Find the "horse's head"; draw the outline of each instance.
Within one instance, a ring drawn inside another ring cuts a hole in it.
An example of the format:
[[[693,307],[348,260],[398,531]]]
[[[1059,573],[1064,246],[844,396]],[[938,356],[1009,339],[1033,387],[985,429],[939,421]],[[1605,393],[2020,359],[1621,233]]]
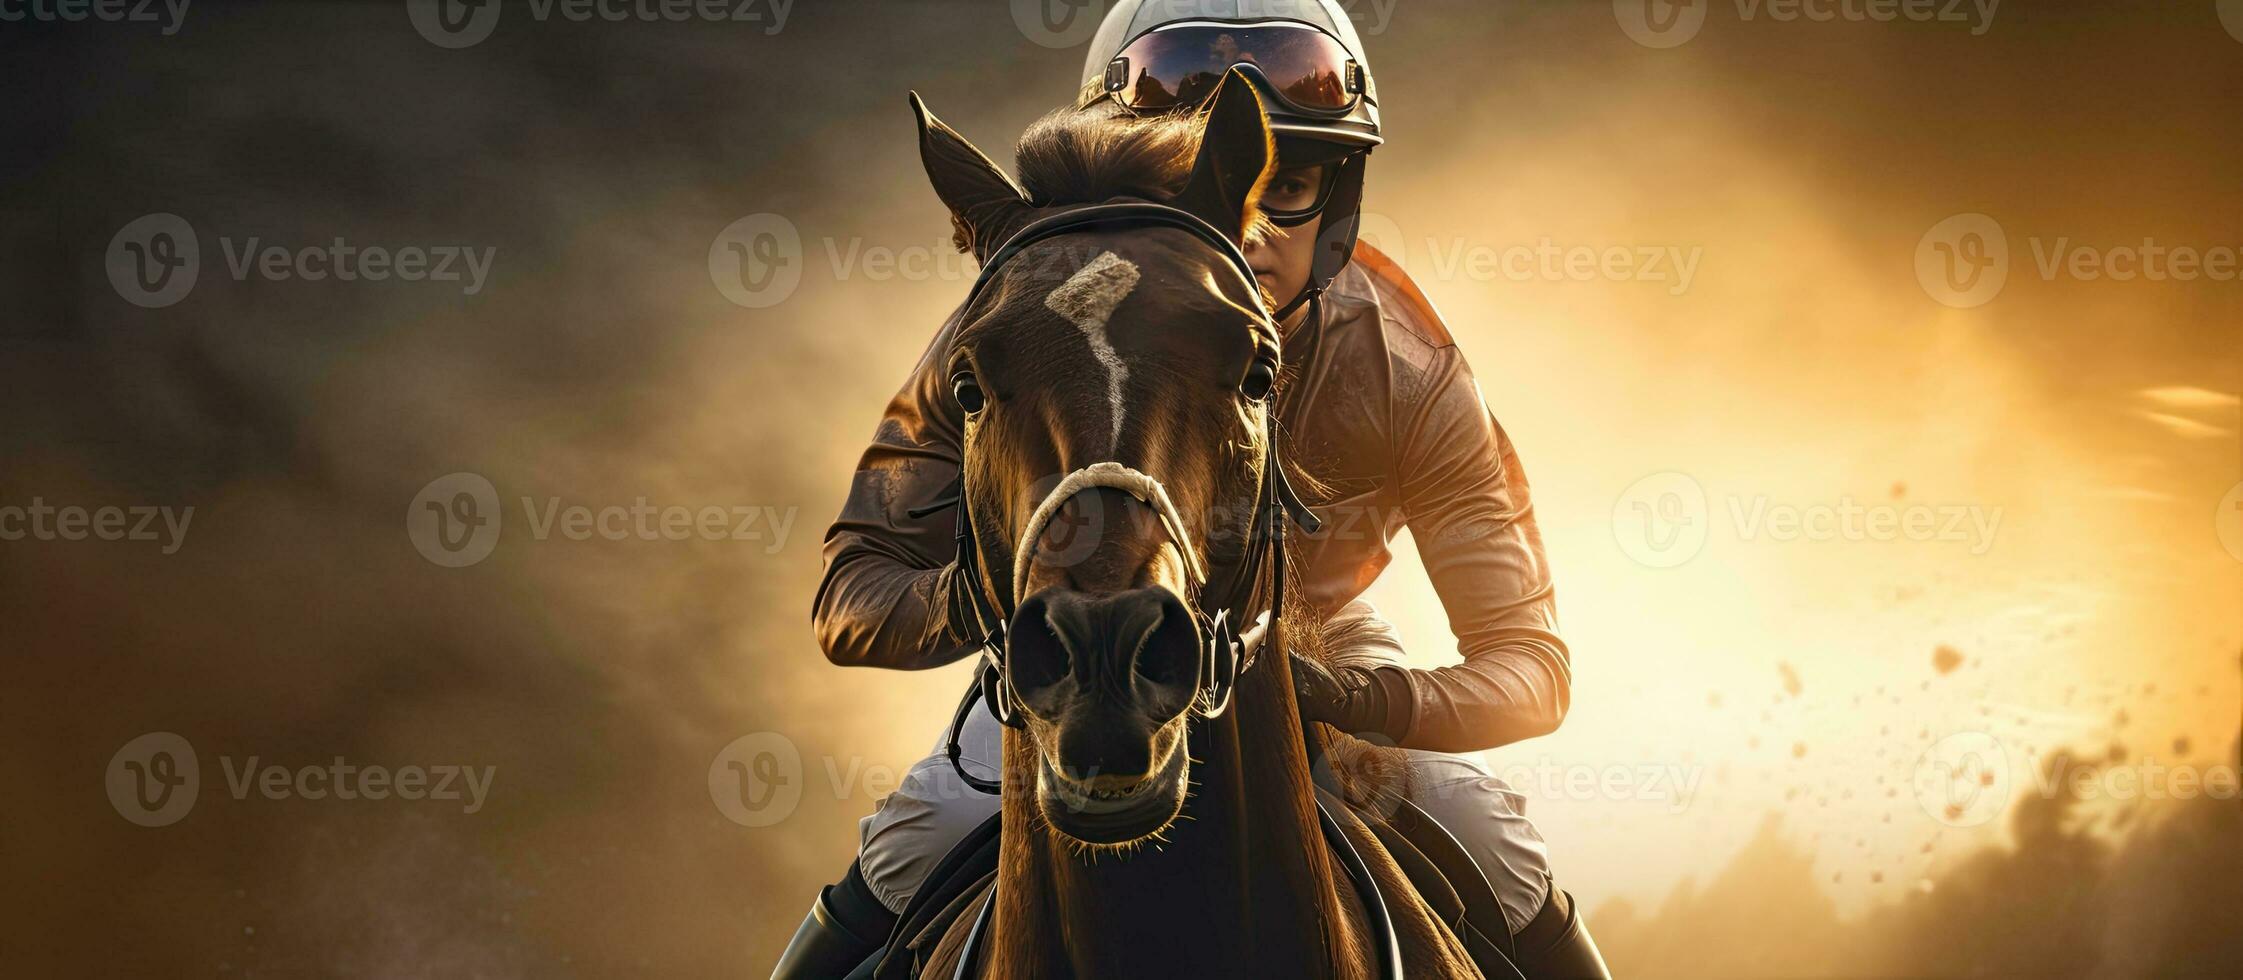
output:
[[[1024,191],[963,138],[920,109],[922,149],[932,183],[953,214],[960,242],[991,267],[963,316],[943,369],[964,417],[964,486],[990,609],[1007,611],[1009,695],[1034,754],[1036,807],[1051,828],[1085,845],[1128,845],[1159,834],[1181,813],[1189,781],[1187,724],[1210,690],[1203,594],[1225,589],[1243,563],[1263,471],[1280,338],[1258,287],[1214,241],[1172,223],[1078,226],[993,256],[1015,233],[1041,219],[1112,199],[1152,200],[1192,214],[1235,243],[1258,228],[1257,197],[1275,158],[1262,106],[1244,78],[1232,77],[1200,119],[1053,115],[1021,139]]]

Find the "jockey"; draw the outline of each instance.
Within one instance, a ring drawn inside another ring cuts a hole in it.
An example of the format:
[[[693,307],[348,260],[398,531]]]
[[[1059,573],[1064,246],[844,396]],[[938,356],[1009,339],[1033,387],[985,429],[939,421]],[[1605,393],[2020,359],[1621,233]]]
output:
[[[1078,104],[1145,113],[1195,109],[1230,67],[1243,64],[1267,108],[1280,160],[1260,203],[1281,234],[1246,249],[1255,274],[1277,303],[1288,361],[1301,365],[1279,408],[1292,457],[1325,492],[1312,503],[1326,529],[1293,538],[1305,603],[1348,625],[1331,670],[1298,656],[1292,662],[1302,716],[1407,749],[1411,797],[1469,850],[1496,892],[1526,976],[1605,977],[1605,969],[1569,896],[1552,884],[1544,840],[1522,813],[1524,800],[1471,754],[1554,731],[1569,707],[1570,655],[1556,628],[1552,588],[1523,468],[1437,312],[1397,263],[1356,239],[1367,157],[1381,142],[1376,91],[1360,41],[1338,0],[1119,0],[1092,41]],[[825,570],[813,613],[820,642],[833,664],[908,669],[934,668],[972,655],[973,623],[954,558],[954,513],[910,514],[941,495],[959,472],[962,422],[941,375],[941,351],[931,350],[889,406],[824,544]],[[824,889],[781,959],[774,978],[846,976],[882,945],[896,916],[953,845],[998,809],[998,799],[965,786],[939,744],[860,825],[860,854],[841,881]],[[1406,525],[1458,638],[1461,663],[1437,669],[1406,668],[1395,633],[1359,595],[1389,562],[1388,539]],[[959,733],[964,765],[980,779],[998,779],[1002,727],[981,704]]]

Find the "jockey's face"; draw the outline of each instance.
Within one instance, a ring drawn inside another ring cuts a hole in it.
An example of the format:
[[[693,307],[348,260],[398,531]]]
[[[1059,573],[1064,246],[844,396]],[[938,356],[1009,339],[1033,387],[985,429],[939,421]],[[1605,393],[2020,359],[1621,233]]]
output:
[[[1320,218],[1313,218],[1305,223],[1289,228],[1277,228],[1266,241],[1247,245],[1246,253],[1259,281],[1281,309],[1307,288],[1315,253],[1316,238],[1322,223]],[[1273,176],[1264,192],[1264,206],[1276,210],[1289,210],[1313,205],[1330,164],[1317,166],[1282,168]],[[1305,307],[1295,312],[1285,325],[1288,329],[1305,314]]]

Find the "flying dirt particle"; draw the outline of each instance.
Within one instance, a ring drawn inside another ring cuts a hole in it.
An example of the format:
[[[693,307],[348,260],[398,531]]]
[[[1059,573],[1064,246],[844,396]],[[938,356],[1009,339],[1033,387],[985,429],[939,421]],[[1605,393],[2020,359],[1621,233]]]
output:
[[[1747,744],[1748,749],[1758,749],[1760,746],[1760,740],[1758,736],[1749,736]]]
[[[2148,683],[2143,686],[2142,692],[2144,696],[2153,696],[2157,693],[2158,685],[2155,683]]]
[[[2176,756],[2185,756],[2190,753],[2192,742],[2187,736],[2177,736],[2172,743],[2172,750]]]
[[[1891,486],[1889,491],[1892,500],[1898,500],[1902,499],[1906,496],[1907,490],[1907,485],[1901,481],[1895,481]]]
[[[1933,842],[1928,841],[1920,847],[1920,852],[1926,854],[1933,853],[1935,846]]]
[[[1801,680],[1795,668],[1787,662],[1783,662],[1778,665],[1784,688],[1788,695],[1795,698],[1801,694],[1803,687]]]
[[[1721,707],[1722,703],[1722,697],[1719,691],[1708,693],[1707,703],[1709,707],[1717,709]]]
[[[2114,741],[2109,747],[2107,753],[2108,760],[2113,763],[2124,763],[2128,757],[2128,750],[2124,744]]]
[[[2130,715],[2126,710],[2120,709],[2114,717],[2114,727],[2124,728],[2130,721]]]
[[[1843,879],[1843,872],[1833,872],[1831,879],[1832,883],[1835,884],[1842,883]]]
[[[1884,878],[1882,871],[1872,871],[1870,874],[1870,880],[1872,884],[1883,884]]]
[[[1933,665],[1938,674],[1945,675],[1951,673],[1963,663],[1963,657],[1958,650],[1948,644],[1940,644],[1935,649],[1933,659]]]
[[[1803,758],[1807,751],[1806,745],[1802,742],[1795,742],[1792,751],[1793,758]]]
[[[1979,782],[1982,787],[1990,787],[1994,784],[1995,778],[1994,772],[1990,769],[1979,772]]]

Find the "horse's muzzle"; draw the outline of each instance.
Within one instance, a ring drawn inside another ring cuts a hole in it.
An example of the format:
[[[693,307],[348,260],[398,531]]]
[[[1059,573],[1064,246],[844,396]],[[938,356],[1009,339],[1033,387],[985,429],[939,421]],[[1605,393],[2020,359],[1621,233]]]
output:
[[[1200,688],[1200,628],[1188,607],[1166,588],[1150,587],[1101,595],[1052,588],[1029,597],[1018,607],[1009,630],[1011,678],[1040,757],[1039,798],[1054,828],[1091,844],[1124,844],[1163,830],[1180,809],[1186,777],[1185,721]]]

